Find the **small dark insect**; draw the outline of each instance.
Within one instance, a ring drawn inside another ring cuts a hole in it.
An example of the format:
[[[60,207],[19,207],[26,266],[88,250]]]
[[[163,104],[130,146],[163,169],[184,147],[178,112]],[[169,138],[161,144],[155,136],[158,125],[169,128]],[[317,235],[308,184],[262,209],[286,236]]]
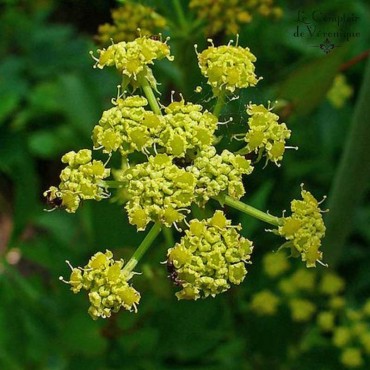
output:
[[[46,197],[46,201],[48,205],[52,207],[53,209],[58,208],[60,208],[62,205],[62,199],[61,197],[57,197],[51,198],[51,193],[48,193]]]
[[[151,35],[150,38],[151,39],[155,41],[161,41],[161,39],[160,35]]]
[[[166,263],[167,269],[168,274],[169,272],[168,278],[173,282],[175,286],[182,287],[183,281],[179,279],[177,272],[172,262],[173,261],[167,260],[167,265]]]
[[[174,164],[181,168],[185,168],[190,165],[192,165],[194,161],[190,155],[186,154],[185,157],[181,158],[179,158],[175,157],[173,160],[173,164]]]

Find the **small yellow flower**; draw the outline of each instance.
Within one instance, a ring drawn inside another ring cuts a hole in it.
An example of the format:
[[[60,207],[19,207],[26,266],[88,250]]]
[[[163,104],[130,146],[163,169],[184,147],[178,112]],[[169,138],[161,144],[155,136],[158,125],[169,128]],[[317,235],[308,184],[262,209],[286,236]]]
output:
[[[134,88],[137,88],[140,84],[140,77],[145,78],[155,90],[156,86],[156,81],[149,66],[154,64],[154,60],[166,58],[171,61],[174,59],[170,55],[170,48],[166,43],[159,40],[154,40],[144,36],[143,36],[129,42],[121,42],[111,45],[106,49],[98,49],[99,58],[95,58],[97,67],[102,68],[106,66],[115,66],[115,68],[123,74],[124,87],[131,83]]]
[[[279,298],[269,290],[264,290],[262,291],[257,293],[253,295],[251,303],[251,308],[256,314],[261,315],[272,315],[276,314],[279,303]]]
[[[319,324],[320,329],[326,332],[331,331],[334,329],[335,323],[335,314],[334,316],[333,312],[327,311],[323,311],[325,312],[320,312],[317,318],[318,326]]]
[[[87,149],[83,149],[78,152],[71,151],[62,157],[62,162],[68,165],[61,172],[60,176],[61,182],[58,188],[52,186],[43,194],[51,204],[64,207],[68,213],[75,213],[79,205],[81,200],[87,200],[94,199],[98,201],[109,196],[102,181],[104,179],[110,175],[110,170],[105,168],[103,162],[96,160],[92,160],[92,151]],[[61,204],[56,204],[57,201]]]
[[[291,311],[293,321],[302,322],[307,321],[311,319],[316,310],[316,306],[311,302],[309,300],[297,298],[293,298],[295,299],[290,300],[289,304]]]
[[[249,48],[244,48],[240,46],[225,45],[217,47],[212,45],[202,52],[198,54],[198,60],[201,73],[208,79],[207,83],[211,85],[214,95],[217,96],[221,93],[234,93],[236,89],[244,88],[256,85],[260,79],[256,77],[254,62],[256,61],[256,57],[250,52]]]
[[[307,267],[312,267],[316,266],[316,262],[320,262],[322,259],[322,253],[319,249],[321,245],[321,240],[324,236],[326,230],[319,205],[320,203],[313,197],[311,193],[303,189],[303,186],[301,192],[302,200],[293,200],[291,203],[292,216],[282,218],[282,225],[278,227],[278,234],[286,238],[291,243],[286,243],[284,246],[292,248],[292,255],[300,254]]]
[[[202,221],[194,220],[190,221],[190,226],[185,235],[174,247],[169,249],[168,254],[168,263],[173,266],[176,276],[174,282],[182,288],[176,295],[178,299],[197,299],[201,297],[215,296],[229,289],[231,284],[239,285],[244,279],[247,273],[245,264],[249,262],[251,253],[253,249],[252,242],[240,236],[237,231],[241,225],[234,227],[221,211],[216,211],[213,217]]]
[[[345,283],[343,279],[336,274],[331,272],[329,273],[325,273],[322,278],[319,285],[319,289],[321,293],[328,295],[336,295],[341,292],[342,292],[345,286]]]
[[[360,349],[354,347],[350,347],[345,349],[344,349],[341,355],[340,359],[343,365],[349,368],[357,368],[362,366],[364,362]]]
[[[122,269],[124,260],[114,261],[112,252],[107,250],[105,253],[99,252],[92,256],[87,265],[83,268],[72,268],[70,279],[67,283],[71,285],[71,289],[74,293],[78,293],[81,289],[87,290],[90,304],[88,311],[91,317],[95,320],[100,317],[105,318],[110,317],[113,312],[118,312],[122,307],[129,311],[137,311],[137,305],[140,300],[140,295],[133,287],[128,284],[128,280],[132,277],[132,273],[127,276]]]
[[[166,24],[166,19],[149,7],[133,2],[127,2],[120,7],[111,11],[113,22],[113,24],[106,23],[100,26],[96,38],[101,45],[106,45],[110,44],[112,39],[115,43],[123,41],[132,41],[138,36],[138,29],[140,29],[140,34],[144,36],[152,35],[165,28]]]
[[[248,120],[249,129],[245,136],[245,140],[247,143],[247,148],[250,152],[261,153],[265,152],[267,160],[271,161],[277,164],[283,159],[283,155],[285,151],[285,141],[290,138],[291,132],[287,127],[285,123],[278,123],[279,116],[271,112],[272,108],[265,108],[263,105],[249,104],[247,108],[247,113],[251,116]]]
[[[270,277],[274,278],[279,276],[285,272],[290,268],[290,265],[285,254],[283,252],[279,252],[275,253],[271,252],[264,255],[263,260],[263,264],[264,272]]]
[[[349,98],[353,95],[353,89],[347,82],[345,75],[341,74],[338,74],[334,79],[333,84],[331,88],[328,92],[327,94],[327,98],[332,105],[336,108],[338,109],[344,106],[345,102]]]

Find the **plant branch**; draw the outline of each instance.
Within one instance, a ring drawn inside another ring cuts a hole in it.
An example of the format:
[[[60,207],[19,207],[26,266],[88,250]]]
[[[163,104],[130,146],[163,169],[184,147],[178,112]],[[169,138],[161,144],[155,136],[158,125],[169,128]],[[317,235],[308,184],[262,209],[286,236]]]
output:
[[[161,226],[159,223],[155,223],[150,230],[134,253],[130,259],[126,264],[123,269],[123,272],[128,275],[130,275],[130,274],[142,257],[146,252],[152,244],[156,237],[157,237],[161,230]]]
[[[224,196],[214,197],[221,205],[225,204],[244,213],[270,224],[274,226],[280,226],[280,219],[277,217],[264,212],[257,209],[253,207],[238,200],[236,200],[227,195]]]

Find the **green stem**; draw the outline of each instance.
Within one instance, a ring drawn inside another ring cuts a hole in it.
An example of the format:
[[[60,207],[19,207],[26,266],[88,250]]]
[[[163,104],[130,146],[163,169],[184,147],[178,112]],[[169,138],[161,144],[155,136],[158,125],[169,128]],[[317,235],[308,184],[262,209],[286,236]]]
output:
[[[158,115],[161,115],[162,113],[157,100],[154,94],[153,90],[145,76],[141,75],[143,76],[138,76],[138,81],[140,85],[143,90],[146,97],[153,112]]]
[[[173,4],[179,21],[179,23],[182,29],[186,29],[187,27],[187,20],[186,20],[184,12],[179,0],[173,0]]]
[[[225,104],[225,93],[222,91],[218,94],[217,101],[213,111],[213,113],[216,117],[220,117],[219,116]]]
[[[338,262],[344,251],[346,241],[352,230],[356,211],[368,188],[370,177],[370,147],[369,143],[370,131],[370,124],[369,120],[370,114],[370,57],[367,62],[361,89],[355,107],[351,125],[347,138],[341,160],[337,169],[328,198],[329,202],[328,207],[330,211],[326,216],[325,221],[327,229],[326,236],[324,242],[324,252],[329,263],[333,266]]]
[[[156,237],[157,237],[161,230],[161,226],[159,223],[155,223],[152,227],[149,232],[136,250],[130,259],[126,264],[123,269],[123,272],[128,275],[130,275],[131,271],[135,268],[137,264],[152,244]]]
[[[268,214],[253,207],[238,200],[236,200],[227,195],[221,197],[215,197],[216,200],[220,202],[221,205],[225,204],[244,213],[254,217],[260,220],[275,226],[280,226],[280,220],[278,217]]]

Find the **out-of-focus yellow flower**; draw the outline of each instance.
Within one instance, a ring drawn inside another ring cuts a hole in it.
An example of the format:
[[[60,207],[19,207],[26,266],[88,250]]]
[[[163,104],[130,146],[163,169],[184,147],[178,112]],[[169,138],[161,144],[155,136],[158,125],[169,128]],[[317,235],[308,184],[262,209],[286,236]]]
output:
[[[302,269],[297,270],[291,277],[291,282],[298,290],[303,291],[311,291],[314,289],[315,285],[316,275],[314,271],[309,271],[306,269],[300,268]]]
[[[349,329],[349,328],[342,326],[341,327],[337,327],[334,332],[333,341],[334,345],[341,348],[345,347],[351,340],[351,333]]]
[[[141,35],[151,35],[159,32],[165,28],[166,24],[166,19],[157,13],[151,8],[138,3],[126,2],[125,4],[118,8],[111,11],[113,22],[113,24],[106,23],[99,26],[97,38],[98,43],[104,46],[111,44],[111,40],[116,43],[123,41],[133,41],[138,35],[138,28],[140,31]]]
[[[263,259],[263,265],[264,271],[268,276],[273,278],[277,277],[287,271],[290,267],[290,265],[285,254],[281,252],[277,252],[277,253],[270,252],[265,255]]]
[[[239,32],[240,26],[251,22],[255,13],[265,17],[271,16],[275,18],[280,18],[282,14],[281,8],[274,6],[274,0],[191,0],[189,4],[190,8],[196,11],[198,18],[205,20],[207,25],[206,31],[207,35],[214,35],[223,32],[227,34],[235,34]]]
[[[325,312],[320,312],[317,318],[317,322],[321,330],[326,331],[324,332],[332,331],[334,327],[335,323],[334,324],[335,319],[335,315],[332,312],[328,311],[323,311]]]
[[[268,290],[263,290],[263,291],[256,293],[252,298],[251,304],[251,308],[256,314],[261,315],[274,315],[276,312],[280,301],[278,297],[270,291]]]
[[[302,322],[310,320],[316,310],[316,306],[313,303],[306,299],[295,298],[290,301],[289,304],[291,311],[293,321]]]
[[[362,366],[364,361],[363,360],[362,355],[360,349],[354,347],[345,348],[341,355],[340,359],[344,366],[351,368],[356,368]]]
[[[329,295],[335,295],[339,293],[344,289],[345,285],[345,283],[343,279],[334,273],[329,272],[331,273],[325,273],[323,276],[319,285],[319,289],[321,293]]]
[[[340,108],[343,107],[347,99],[350,98],[353,94],[353,89],[347,82],[345,75],[341,74],[338,74],[334,79],[332,87],[330,89],[327,94],[327,98],[332,105],[336,108]]]
[[[344,298],[345,297],[339,296],[334,296],[330,298],[329,303],[329,307],[332,309],[336,311],[343,309],[345,306],[346,302]]]

